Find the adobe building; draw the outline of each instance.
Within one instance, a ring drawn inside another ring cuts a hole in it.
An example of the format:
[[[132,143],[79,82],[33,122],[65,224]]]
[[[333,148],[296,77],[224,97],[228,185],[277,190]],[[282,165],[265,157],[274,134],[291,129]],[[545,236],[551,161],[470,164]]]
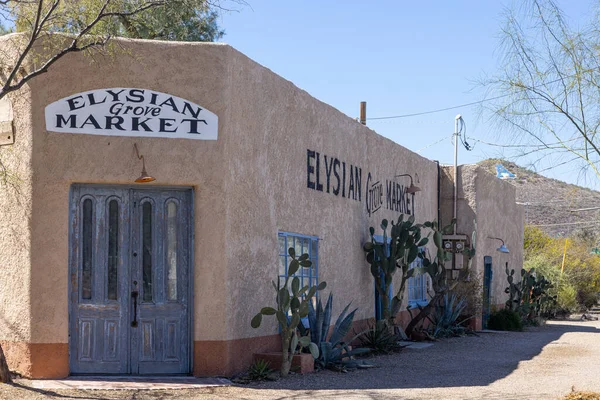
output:
[[[401,213],[415,215],[418,222],[438,219],[448,200],[444,185],[452,185],[440,166],[377,134],[225,44],[118,40],[122,52],[113,56],[70,54],[1,103],[0,160],[11,176],[0,187],[0,341],[12,370],[33,378],[57,378],[75,374],[156,374],[231,375],[248,368],[253,353],[280,348],[275,319],[266,320],[258,330],[250,328],[250,318],[263,307],[275,303],[271,281],[286,273],[288,246],[309,253],[315,267],[303,273],[305,284],[326,281],[334,296],[334,314],[350,302],[358,309],[357,322],[375,317],[374,283],[362,249],[370,226],[378,227],[382,219],[396,220]],[[470,189],[459,191],[459,234],[470,235],[472,230],[460,213],[476,216],[480,231],[475,266],[482,270],[484,257],[492,256],[494,273],[489,295],[493,304],[504,304],[503,264],[522,264],[523,216],[514,203],[514,189],[490,175],[470,170],[461,183]],[[427,300],[427,278],[412,280],[406,306]],[[503,238],[512,252],[500,255],[489,236]],[[3,50],[10,49],[14,35],[0,37]],[[421,191],[410,194],[411,178]]]

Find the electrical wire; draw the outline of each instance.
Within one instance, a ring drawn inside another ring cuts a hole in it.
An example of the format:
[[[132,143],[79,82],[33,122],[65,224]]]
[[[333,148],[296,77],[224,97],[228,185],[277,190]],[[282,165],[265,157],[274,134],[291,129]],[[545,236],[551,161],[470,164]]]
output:
[[[506,97],[513,95],[513,93],[509,93],[497,96],[469,103],[438,109],[415,113],[392,116],[366,118],[366,120],[372,120],[370,121],[378,120],[393,119],[404,118],[423,115],[431,114],[451,110],[483,103]],[[575,77],[576,73],[572,75],[563,77],[547,82],[543,82],[538,86],[545,86],[560,82],[567,78]],[[582,72],[591,72],[600,68],[592,68]]]
[[[522,148],[527,147],[543,149],[549,146],[555,146],[560,145],[564,143],[580,140],[583,138],[573,138],[565,140],[561,142],[548,143],[544,145],[540,144],[522,144],[510,145],[497,143],[487,142],[479,139],[473,138],[469,138],[476,142],[491,146],[506,148]]]
[[[507,94],[494,97],[473,102],[445,108],[416,113],[400,115],[392,116],[377,117],[367,118],[367,120],[377,120],[394,119],[403,118],[436,113],[455,109],[475,105],[509,96],[510,94]]]
[[[430,144],[416,151],[416,153],[419,153],[426,149],[435,145],[445,140],[454,138],[452,137],[455,135],[453,134],[448,137],[445,137]]]
[[[578,222],[565,222],[561,223],[543,224],[528,224],[531,226],[558,226],[577,225],[586,224],[590,225],[591,224],[592,226],[600,223],[600,221],[582,221]]]
[[[536,171],[538,174],[545,171],[553,169],[558,167],[572,162],[576,160],[582,158],[578,156],[571,159],[558,164],[552,166],[541,170]]]

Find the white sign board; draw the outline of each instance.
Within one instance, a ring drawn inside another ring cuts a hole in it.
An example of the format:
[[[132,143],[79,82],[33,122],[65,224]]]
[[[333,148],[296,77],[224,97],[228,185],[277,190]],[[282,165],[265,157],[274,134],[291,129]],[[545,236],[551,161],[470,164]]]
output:
[[[54,132],[120,136],[179,138],[206,140],[217,140],[218,132],[218,119],[217,115],[187,100],[167,94],[146,89],[128,88],[112,88],[108,89],[99,89],[72,95],[48,105],[45,110],[46,130]]]

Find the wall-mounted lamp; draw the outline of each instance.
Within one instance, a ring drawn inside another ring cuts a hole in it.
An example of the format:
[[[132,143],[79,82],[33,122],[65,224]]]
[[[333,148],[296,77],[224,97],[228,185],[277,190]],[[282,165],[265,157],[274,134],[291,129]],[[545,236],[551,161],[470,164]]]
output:
[[[401,177],[408,176],[410,179],[410,185],[405,191],[406,194],[413,194],[417,192],[421,191],[421,189],[413,184],[413,179],[411,175],[409,174],[401,174],[399,175],[394,176],[397,177]],[[417,174],[414,175],[417,177],[417,183],[419,183]]]
[[[136,154],[139,160],[142,160],[143,166],[142,171],[140,177],[135,180],[136,183],[146,183],[151,182],[156,180],[157,179],[151,176],[146,172],[144,156],[139,154],[137,143],[134,143],[134,147],[136,152]]]
[[[498,252],[505,253],[510,253],[509,249],[505,246],[504,240],[500,238],[488,236],[489,240],[490,239],[500,240],[502,243],[500,247],[498,248],[497,249]]]

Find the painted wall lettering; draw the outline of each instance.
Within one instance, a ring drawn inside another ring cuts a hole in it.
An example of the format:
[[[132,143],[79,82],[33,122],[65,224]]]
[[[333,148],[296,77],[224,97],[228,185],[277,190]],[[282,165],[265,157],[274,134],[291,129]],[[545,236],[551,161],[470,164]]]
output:
[[[338,196],[358,201],[362,201],[362,168],[350,164],[333,157],[328,156],[312,150],[307,150],[307,188],[322,191]]]
[[[388,210],[391,210],[406,214],[414,214],[414,193],[410,194],[406,193],[407,186],[401,185],[396,182],[386,180],[386,206]]]
[[[371,172],[367,177],[367,187],[366,206],[368,214],[371,215],[376,212],[382,207],[383,203],[383,186],[380,181],[372,182]]]
[[[182,138],[202,140],[218,140],[218,117],[213,113],[187,100],[167,94],[146,89],[126,88],[112,88],[110,89],[99,89],[71,95],[48,105],[45,110],[46,130],[54,132],[120,136]]]
[[[307,178],[307,188],[345,198],[359,202],[363,202],[363,177],[362,168],[340,159],[320,153],[314,150],[307,149],[307,162],[306,166]],[[367,212],[370,216],[383,208],[392,211],[407,214],[414,214],[414,204],[415,194],[406,193],[407,186],[393,180],[375,180],[370,172],[366,174],[366,185],[364,189],[364,196]]]

